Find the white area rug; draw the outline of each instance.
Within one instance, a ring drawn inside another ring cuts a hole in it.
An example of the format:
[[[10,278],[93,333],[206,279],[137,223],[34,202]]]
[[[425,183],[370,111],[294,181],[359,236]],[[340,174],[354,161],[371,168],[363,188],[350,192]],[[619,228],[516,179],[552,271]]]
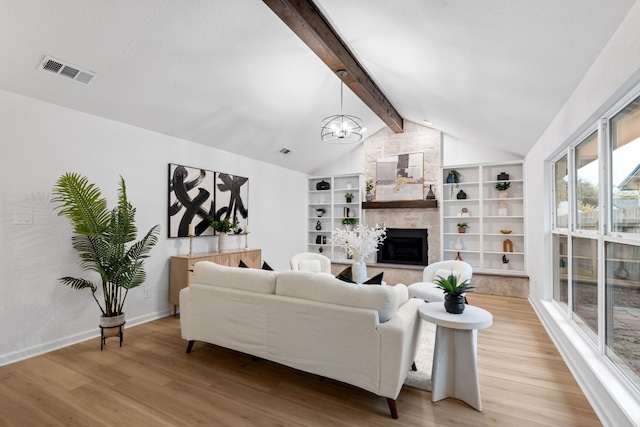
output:
[[[432,382],[431,377],[432,366],[435,338],[436,325],[428,322],[424,322],[423,328],[420,340],[420,344],[417,356],[415,362],[417,367],[417,371],[410,370],[408,375],[404,383],[404,385],[428,391],[431,391]]]

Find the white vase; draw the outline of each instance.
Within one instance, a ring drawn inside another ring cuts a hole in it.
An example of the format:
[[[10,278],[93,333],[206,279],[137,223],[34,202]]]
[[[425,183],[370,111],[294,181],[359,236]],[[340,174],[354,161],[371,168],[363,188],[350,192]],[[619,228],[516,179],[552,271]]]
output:
[[[508,192],[505,190],[501,191],[499,191],[498,196],[498,197],[502,199],[507,198],[509,197]]]
[[[227,233],[219,233],[218,236],[218,251],[221,252],[229,251],[230,247],[230,242],[229,237]]]
[[[455,244],[454,245],[454,249],[458,250],[462,250],[463,248],[462,242],[461,242],[460,238],[456,238]]]
[[[352,278],[354,282],[359,283],[364,283],[367,279],[367,273],[365,260],[362,256],[358,256],[355,260],[352,266]]]
[[[502,265],[502,269],[505,270],[509,270],[509,263],[503,263]]]

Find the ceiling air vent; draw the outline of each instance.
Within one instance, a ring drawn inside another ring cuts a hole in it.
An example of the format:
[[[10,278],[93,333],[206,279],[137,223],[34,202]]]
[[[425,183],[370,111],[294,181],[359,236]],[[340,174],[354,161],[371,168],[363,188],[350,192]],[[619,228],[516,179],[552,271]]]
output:
[[[286,148],[283,148],[279,150],[279,153],[285,156],[289,155],[293,152],[291,150]]]
[[[97,76],[96,73],[86,70],[81,69],[81,68],[49,56],[45,56],[39,65],[38,70],[53,74],[65,79],[86,85],[90,85]]]

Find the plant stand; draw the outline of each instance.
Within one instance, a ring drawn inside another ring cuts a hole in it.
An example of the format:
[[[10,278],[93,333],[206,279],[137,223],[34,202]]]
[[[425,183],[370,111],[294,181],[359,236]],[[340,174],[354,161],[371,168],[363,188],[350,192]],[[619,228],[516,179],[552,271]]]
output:
[[[122,347],[123,338],[124,330],[124,323],[114,327],[109,327],[99,326],[101,330],[101,351],[102,351],[108,337],[113,337],[115,336],[119,337],[119,346]]]

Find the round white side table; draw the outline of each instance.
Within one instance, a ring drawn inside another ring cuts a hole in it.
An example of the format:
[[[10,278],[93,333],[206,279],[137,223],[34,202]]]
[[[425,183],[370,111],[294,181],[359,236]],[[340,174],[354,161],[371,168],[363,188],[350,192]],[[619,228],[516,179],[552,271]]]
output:
[[[477,368],[477,330],[491,326],[493,321],[492,314],[482,308],[466,305],[463,314],[452,314],[445,311],[443,302],[424,303],[419,308],[419,314],[422,319],[437,325],[432,372],[432,401],[435,402],[450,397],[456,398],[463,401],[479,411],[482,409]]]

